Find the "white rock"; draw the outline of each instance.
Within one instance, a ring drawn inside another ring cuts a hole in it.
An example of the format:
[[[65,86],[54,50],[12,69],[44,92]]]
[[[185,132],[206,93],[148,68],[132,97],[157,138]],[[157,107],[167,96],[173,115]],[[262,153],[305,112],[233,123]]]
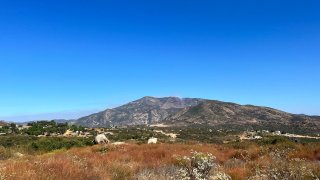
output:
[[[124,142],[115,142],[111,144],[115,145],[123,145],[127,143]]]
[[[148,140],[148,144],[157,144],[158,139],[156,138],[151,138]]]
[[[95,137],[95,142],[98,144],[108,144],[110,142],[106,136],[104,135],[106,134],[100,134]]]

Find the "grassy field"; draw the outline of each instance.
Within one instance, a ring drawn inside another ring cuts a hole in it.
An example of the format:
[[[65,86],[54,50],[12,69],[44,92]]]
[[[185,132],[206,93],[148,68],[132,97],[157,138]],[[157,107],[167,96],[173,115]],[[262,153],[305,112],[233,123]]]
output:
[[[213,165],[210,169],[208,178],[215,179],[221,178],[221,174],[225,174],[224,178],[241,179],[316,179],[320,177],[320,142],[295,143],[285,138],[278,138],[272,137],[259,141],[252,141],[234,142],[226,144],[218,143],[202,143],[198,141],[187,141],[171,143],[166,142],[158,144],[150,145],[137,141],[130,140],[124,145],[96,145],[92,146],[89,139],[68,139],[24,137],[13,137],[20,139],[9,142],[10,137],[1,137],[0,153],[3,160],[0,161],[0,179],[57,179],[61,180],[66,179],[113,179],[117,180],[134,179],[183,179],[182,175],[178,173],[184,168],[181,164],[181,159],[191,157],[193,152],[200,152],[206,154],[212,154],[213,158]],[[21,154],[14,154],[19,151]]]
[[[206,127],[180,129],[135,127],[136,128],[105,129],[113,134],[108,136],[111,142],[125,142],[125,145],[93,145],[93,137],[86,138],[74,137],[39,137],[27,135],[14,135],[0,136],[0,179],[53,179],[120,179],[157,179],[161,180],[172,179],[270,179],[316,179],[320,177],[320,140],[308,139],[291,139],[286,137],[257,134],[262,135],[264,139],[241,141],[239,137],[243,132],[213,129]],[[150,137],[158,138],[158,144],[150,145],[146,144]],[[175,138],[168,136],[168,134],[176,134]]]

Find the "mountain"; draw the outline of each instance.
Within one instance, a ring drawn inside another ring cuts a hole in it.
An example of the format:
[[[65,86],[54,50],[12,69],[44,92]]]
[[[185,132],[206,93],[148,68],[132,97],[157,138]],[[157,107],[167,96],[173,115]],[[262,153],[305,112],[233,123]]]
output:
[[[176,126],[205,125],[211,126],[244,129],[248,128],[257,129],[282,130],[283,131],[296,133],[299,132],[320,132],[320,117],[316,116],[298,115],[288,113],[267,107],[254,106],[250,105],[241,105],[232,103],[210,100],[205,100],[197,106],[186,108],[168,117],[164,122],[169,125],[173,124]]]
[[[198,125],[213,126],[217,128],[225,128],[242,130],[249,129],[255,129],[278,130],[295,133],[319,133],[320,125],[320,116],[315,116],[299,115],[293,114],[267,107],[263,107],[250,105],[241,105],[233,103],[195,98],[188,98],[166,97],[162,98],[148,97],[143,98],[116,108],[110,109],[75,120],[75,124],[90,127],[126,126],[135,125],[142,125],[162,123],[171,126],[196,126]]]
[[[195,98],[183,98],[183,99],[175,97],[156,98],[147,96],[143,98],[113,109],[108,109],[104,111],[81,118],[76,121],[76,124],[90,127],[113,126],[133,125],[152,124],[161,122],[169,116],[176,113],[185,108],[195,106],[206,100]]]
[[[4,120],[0,120],[0,126],[5,126],[9,124],[4,121]]]

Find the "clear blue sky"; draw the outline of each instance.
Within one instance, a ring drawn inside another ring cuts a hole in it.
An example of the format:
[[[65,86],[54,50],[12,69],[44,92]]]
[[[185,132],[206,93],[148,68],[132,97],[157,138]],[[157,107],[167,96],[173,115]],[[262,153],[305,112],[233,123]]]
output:
[[[47,0],[0,0],[0,119],[19,121],[44,118],[71,118],[118,105],[145,96],[160,96],[199,97],[248,104],[269,106],[290,112],[320,115],[320,2],[316,0],[231,0],[225,1],[203,0],[163,0],[159,1],[141,0],[110,0]]]

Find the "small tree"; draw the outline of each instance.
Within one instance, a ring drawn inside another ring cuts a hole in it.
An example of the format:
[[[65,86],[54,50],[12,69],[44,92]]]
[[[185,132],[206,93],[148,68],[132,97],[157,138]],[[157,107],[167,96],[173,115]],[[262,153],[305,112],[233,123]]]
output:
[[[16,125],[15,123],[12,123],[11,122],[10,127],[12,131],[12,133],[18,133],[19,131],[19,130]]]

